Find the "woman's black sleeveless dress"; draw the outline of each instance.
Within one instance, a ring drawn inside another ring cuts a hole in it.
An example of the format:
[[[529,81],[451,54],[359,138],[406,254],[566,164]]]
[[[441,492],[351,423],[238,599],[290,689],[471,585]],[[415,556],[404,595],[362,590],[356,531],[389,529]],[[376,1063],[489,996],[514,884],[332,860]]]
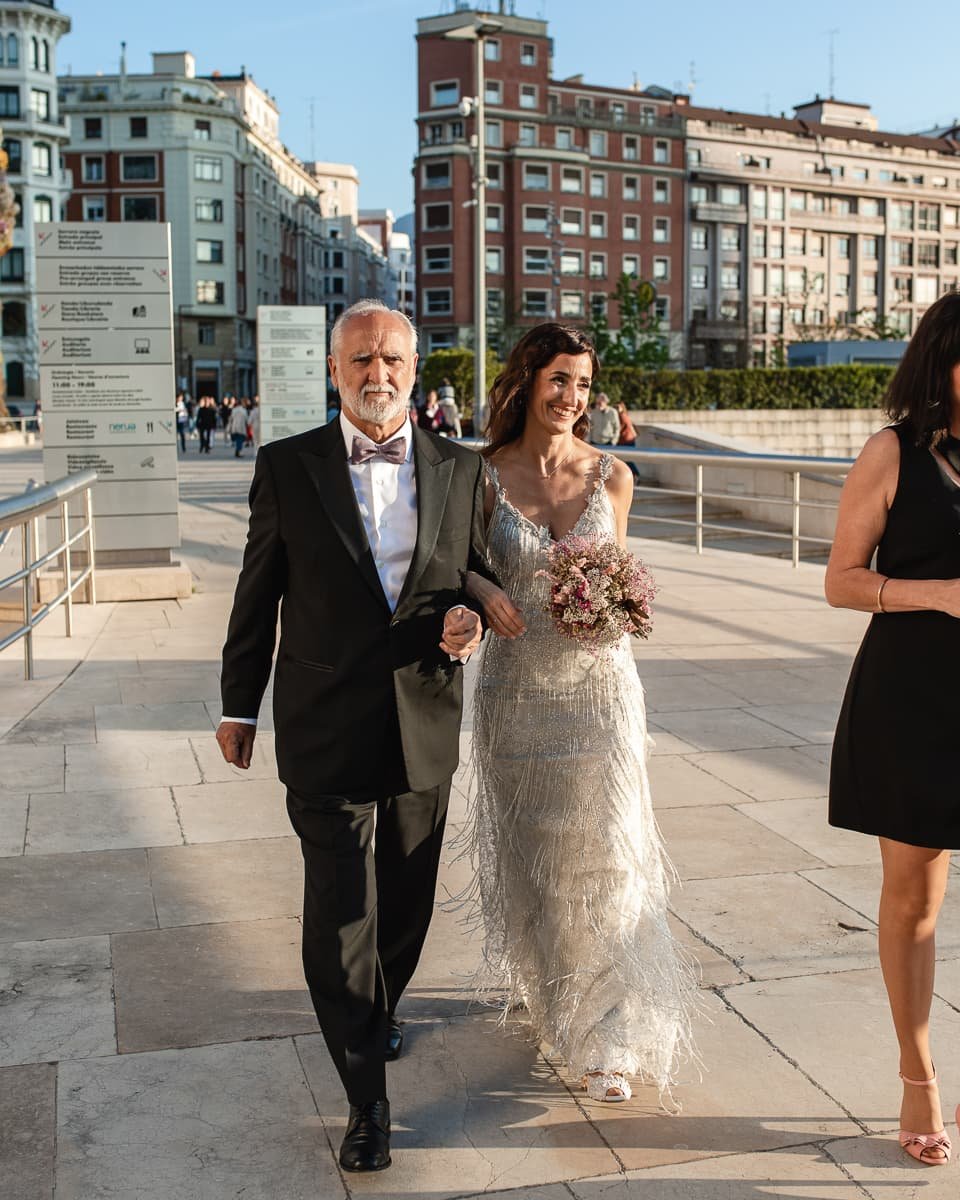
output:
[[[842,706],[832,753],[829,804],[829,824],[918,846],[939,849],[960,849],[960,620],[940,612],[874,614],[853,666]],[[897,491],[878,550],[877,570],[893,579],[960,579],[960,487],[951,481],[928,449],[916,447],[909,426],[895,426],[900,444],[900,464]],[[954,465],[960,466],[960,442],[950,437],[940,448]]]

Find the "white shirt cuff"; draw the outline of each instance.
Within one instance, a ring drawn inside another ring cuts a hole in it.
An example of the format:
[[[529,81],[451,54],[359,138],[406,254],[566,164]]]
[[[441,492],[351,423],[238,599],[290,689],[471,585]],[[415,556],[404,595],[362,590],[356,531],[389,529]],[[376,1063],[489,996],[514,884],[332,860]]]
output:
[[[256,718],[222,716],[220,724],[227,722],[244,724],[256,726],[258,722]]]

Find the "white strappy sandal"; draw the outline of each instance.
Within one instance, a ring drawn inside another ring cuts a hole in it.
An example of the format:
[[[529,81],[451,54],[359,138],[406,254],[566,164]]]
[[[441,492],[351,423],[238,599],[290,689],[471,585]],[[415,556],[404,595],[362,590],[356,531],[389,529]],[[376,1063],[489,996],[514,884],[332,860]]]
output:
[[[628,1100],[632,1097],[632,1090],[624,1074],[620,1072],[597,1071],[587,1073],[581,1078],[581,1083],[589,1098],[596,1101],[616,1103]]]

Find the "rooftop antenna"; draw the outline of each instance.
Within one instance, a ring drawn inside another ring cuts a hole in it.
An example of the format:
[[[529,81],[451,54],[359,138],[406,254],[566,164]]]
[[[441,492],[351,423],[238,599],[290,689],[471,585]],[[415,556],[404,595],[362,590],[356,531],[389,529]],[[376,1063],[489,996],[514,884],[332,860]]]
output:
[[[126,89],[127,73],[126,48],[126,42],[122,41],[119,67],[120,81],[120,86],[121,94],[124,94]]]
[[[692,97],[693,94],[698,82],[696,74],[696,66],[695,61],[691,60],[689,67],[689,73],[688,94]]]
[[[766,92],[764,93],[765,111],[766,115],[771,115],[771,93]]]
[[[315,133],[315,97],[311,96],[309,99],[309,134],[310,154],[311,162],[316,162]]]
[[[840,31],[837,27],[824,32],[829,39],[829,80],[828,97],[832,99],[835,98],[836,77],[835,64],[835,40]]]

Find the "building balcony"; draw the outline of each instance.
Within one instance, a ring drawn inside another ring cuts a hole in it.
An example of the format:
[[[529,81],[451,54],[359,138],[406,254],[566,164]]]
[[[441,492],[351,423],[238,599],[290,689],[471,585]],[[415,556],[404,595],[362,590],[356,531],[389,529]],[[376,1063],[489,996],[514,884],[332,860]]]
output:
[[[747,337],[747,330],[743,321],[724,320],[717,318],[696,318],[691,323],[691,338],[698,341],[709,340],[721,340],[725,341],[742,340]]]
[[[40,118],[32,110],[28,110],[15,117],[7,116],[0,118],[4,131],[8,135],[15,133],[21,134],[26,133],[36,136],[44,136],[61,140],[66,140],[66,118],[62,115],[54,117]]]
[[[748,220],[746,205],[727,205],[714,202],[702,202],[694,205],[694,218],[697,222],[706,223],[746,224]]]
[[[787,215],[787,220],[791,227],[825,229],[841,233],[846,232],[882,235],[885,229],[885,222],[883,218],[861,216],[855,213],[840,214],[829,212],[815,212],[803,210],[790,210]]]
[[[546,121],[554,124],[580,126],[592,128],[623,131],[627,133],[656,134],[678,137],[684,134],[684,123],[682,118],[675,115],[651,117],[646,117],[636,114],[620,116],[601,110],[586,111],[574,108],[551,107],[545,115]]]

